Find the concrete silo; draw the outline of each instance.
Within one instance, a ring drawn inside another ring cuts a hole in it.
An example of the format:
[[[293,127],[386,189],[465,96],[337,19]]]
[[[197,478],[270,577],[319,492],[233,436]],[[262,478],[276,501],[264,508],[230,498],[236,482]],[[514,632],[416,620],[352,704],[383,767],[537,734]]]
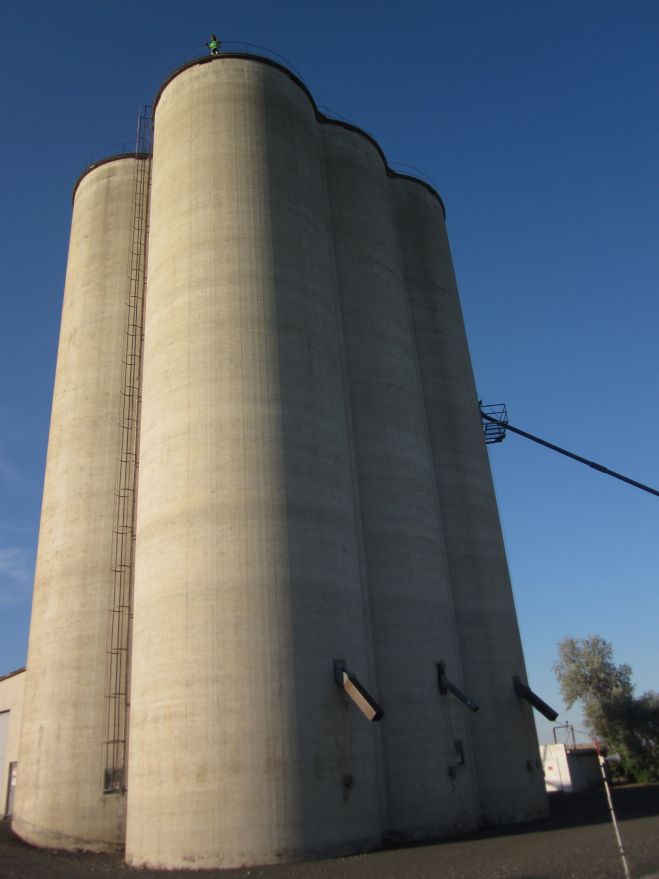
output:
[[[523,659],[440,199],[426,184],[391,172],[378,145],[359,129],[323,117],[301,81],[277,63],[255,56],[225,54],[196,60],[171,75],[155,100],[153,158],[112,159],[83,176],[76,193],[37,573],[15,829],[30,842],[66,847],[124,846],[129,864],[165,867],[232,867],[364,850],[389,840],[431,839],[492,822],[530,818],[546,808],[532,718],[513,692],[513,674],[524,678]],[[340,659],[383,706],[383,722],[369,725],[341,689]],[[476,715],[437,686],[439,665],[481,707]]]
[[[384,158],[376,144],[360,132],[337,125],[324,125],[327,176],[347,366],[347,385],[350,401],[379,694],[388,712],[382,727],[384,769],[388,803],[387,835],[393,839],[415,839],[446,834],[478,825],[478,808],[468,727],[462,704],[442,700],[437,689],[437,663],[443,660],[460,680],[460,659],[423,392],[406,289],[391,187]],[[467,759],[458,767],[457,741]]]
[[[128,804],[127,859],[135,864],[226,867],[356,849],[381,839],[376,731],[352,711],[332,680],[332,659],[342,658],[370,684],[371,650],[363,592],[331,240],[326,208],[320,132],[309,96],[281,69],[248,59],[226,58],[182,70],[161,92],[154,111],[154,147],[138,511]]]
[[[113,570],[124,563],[132,541],[129,533],[124,551],[116,530],[126,518],[123,506],[133,500],[118,497],[122,416],[126,408],[123,380],[125,376],[127,299],[129,289],[137,175],[144,160],[125,155],[104,161],[87,172],[76,186],[49,440],[33,602],[20,754],[20,773],[12,826],[21,837],[35,844],[55,847],[100,849],[122,846],[124,832],[122,799],[104,796],[107,744],[116,735],[108,711],[118,681],[108,681],[112,598]],[[116,650],[123,646],[121,675],[125,681],[127,631],[113,641]]]
[[[416,183],[401,179],[394,181],[397,217],[425,396],[460,645],[465,689],[481,708],[470,724],[478,774],[482,816],[485,823],[505,823],[526,819],[546,813],[547,803],[531,707],[516,696],[512,677],[525,678],[524,661],[490,469],[482,433],[476,390],[442,211],[436,199]]]

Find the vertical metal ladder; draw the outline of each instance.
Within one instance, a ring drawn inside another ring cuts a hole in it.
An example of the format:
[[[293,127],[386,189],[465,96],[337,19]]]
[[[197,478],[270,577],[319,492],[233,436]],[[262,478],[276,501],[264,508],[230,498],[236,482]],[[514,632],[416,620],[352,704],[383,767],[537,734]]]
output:
[[[143,107],[138,114],[134,170],[134,204],[127,277],[118,446],[115,478],[111,568],[108,610],[106,659],[106,708],[103,791],[107,793],[122,793],[126,787],[130,668],[130,655],[135,547],[135,518],[138,472],[139,425],[140,421],[144,301],[145,295],[152,147],[152,122],[151,107]]]

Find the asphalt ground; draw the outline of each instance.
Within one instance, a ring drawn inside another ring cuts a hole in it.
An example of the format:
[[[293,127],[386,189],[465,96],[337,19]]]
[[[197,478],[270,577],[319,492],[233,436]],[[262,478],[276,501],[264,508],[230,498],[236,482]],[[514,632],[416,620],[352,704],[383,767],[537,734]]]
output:
[[[434,844],[388,850],[345,858],[222,871],[210,870],[196,872],[202,878],[248,879],[513,879],[622,879],[624,875],[603,789],[576,794],[550,795],[551,816],[542,820],[490,830]],[[168,879],[190,879],[190,871],[143,870],[127,867],[118,855],[60,852],[32,848],[12,835],[8,821],[0,821],[0,879]],[[632,879],[659,879],[659,784],[626,786],[613,789],[613,798]]]

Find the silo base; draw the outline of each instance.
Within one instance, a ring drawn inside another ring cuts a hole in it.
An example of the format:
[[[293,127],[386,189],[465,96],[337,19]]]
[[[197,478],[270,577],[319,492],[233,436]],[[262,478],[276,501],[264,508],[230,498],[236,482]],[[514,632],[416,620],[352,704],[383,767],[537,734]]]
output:
[[[110,842],[103,840],[83,838],[33,824],[14,815],[11,825],[12,832],[21,840],[34,847],[60,850],[65,851],[82,851],[94,853],[119,853],[124,849],[123,842]]]
[[[228,853],[220,851],[203,854],[198,852],[182,853],[176,857],[166,857],[153,853],[140,854],[127,852],[125,860],[130,867],[149,869],[184,869],[191,870],[214,869],[232,869],[272,865],[282,863],[293,863],[359,855],[381,850],[384,846],[384,840],[379,836],[361,840],[352,840],[343,844],[311,846],[296,848],[284,848],[269,852],[234,852]]]

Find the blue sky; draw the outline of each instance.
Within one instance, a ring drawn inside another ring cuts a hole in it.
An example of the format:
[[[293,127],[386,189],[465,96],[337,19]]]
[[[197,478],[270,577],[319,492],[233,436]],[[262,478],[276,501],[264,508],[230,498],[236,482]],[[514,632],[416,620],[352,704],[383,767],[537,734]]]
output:
[[[134,136],[137,107],[149,103],[169,71],[202,51],[211,29],[226,40],[245,41],[280,53],[299,71],[318,103],[373,133],[391,162],[419,168],[443,196],[479,392],[485,402],[507,402],[512,423],[651,485],[659,486],[658,317],[657,110],[659,6],[654,0],[545,2],[370,2],[215,2],[158,0],[59,3],[4,0],[0,7],[3,134],[0,144],[2,190],[0,376],[0,674],[24,664],[32,583],[74,179],[91,159],[113,152]],[[551,667],[559,638],[597,633],[614,642],[617,661],[631,663],[638,690],[659,689],[658,500],[512,435],[490,451],[531,686],[559,709],[563,708]],[[542,723],[540,740],[551,740],[551,725]],[[581,723],[575,708],[558,719]]]

